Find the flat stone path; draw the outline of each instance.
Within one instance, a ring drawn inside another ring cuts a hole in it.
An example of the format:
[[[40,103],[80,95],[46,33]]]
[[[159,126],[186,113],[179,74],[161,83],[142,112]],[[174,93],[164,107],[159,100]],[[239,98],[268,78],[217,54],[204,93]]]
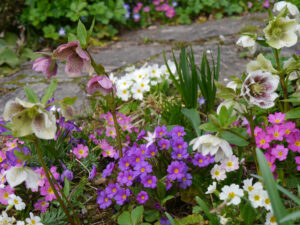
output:
[[[120,36],[120,40],[105,47],[91,49],[92,54],[96,62],[102,64],[107,72],[113,72],[118,76],[122,75],[122,69],[131,65],[141,66],[146,62],[150,64],[164,64],[163,53],[165,51],[167,59],[172,59],[171,51],[174,50],[175,55],[179,56],[179,48],[182,44],[186,46],[191,45],[194,51],[195,61],[199,64],[204,51],[210,50],[216,58],[217,48],[218,44],[221,49],[221,59],[220,82],[232,75],[241,75],[244,70],[249,59],[239,57],[239,53],[240,49],[235,44],[240,32],[244,32],[258,28],[264,28],[267,17],[267,13],[257,13],[235,18],[226,18],[214,21],[209,21],[199,24],[156,27],[149,27],[148,29],[133,31]],[[41,96],[51,80],[46,79],[43,74],[31,70],[32,62],[27,62],[18,73],[0,79],[0,116],[2,113],[6,102],[17,97],[25,100],[25,94],[23,90],[23,85],[28,85],[37,93]],[[79,113],[84,113],[89,103],[87,98],[85,89],[89,78],[86,73],[76,78],[69,78],[64,74],[64,64],[59,64],[58,72],[55,78],[58,82],[58,86],[54,96],[57,100],[68,96],[73,97],[78,96],[75,107]]]

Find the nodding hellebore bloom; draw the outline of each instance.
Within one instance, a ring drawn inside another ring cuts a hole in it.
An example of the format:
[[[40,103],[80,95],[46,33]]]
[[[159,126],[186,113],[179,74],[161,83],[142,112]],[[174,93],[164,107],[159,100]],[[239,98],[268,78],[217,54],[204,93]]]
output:
[[[102,76],[98,76],[94,77],[90,80],[89,81],[87,85],[87,92],[88,94],[92,94],[96,91],[98,91],[104,95],[105,96],[113,92],[116,92],[116,87],[113,83],[108,77]]]
[[[44,105],[37,103],[30,103],[16,98],[15,101],[11,100],[6,103],[4,110],[3,119],[12,121],[12,132],[15,137],[22,137],[34,133],[38,138],[45,139],[54,139],[55,137],[57,127],[56,126],[56,119],[53,112],[45,110]]]
[[[274,101],[278,96],[279,95],[275,92],[279,83],[279,77],[268,72],[263,72],[262,70],[259,70],[249,73],[242,86],[241,93],[242,96],[251,104],[259,106],[261,108],[269,108],[274,106]]]
[[[51,58],[46,56],[42,56],[34,61],[32,69],[35,71],[38,71],[43,72],[44,75],[48,78],[49,78],[56,75],[57,71],[57,65],[55,61]]]
[[[52,56],[54,59],[58,59],[66,62],[65,70],[66,74],[70,77],[74,77],[79,76],[82,72],[84,68],[89,73],[93,72],[93,68],[91,65],[91,60],[87,52],[82,49],[78,40],[76,40],[76,41],[61,45],[55,50],[54,51]]]

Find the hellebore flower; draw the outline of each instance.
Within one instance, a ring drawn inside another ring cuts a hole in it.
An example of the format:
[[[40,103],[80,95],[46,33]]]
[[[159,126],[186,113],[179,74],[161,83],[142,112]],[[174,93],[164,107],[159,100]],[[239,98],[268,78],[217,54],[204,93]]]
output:
[[[278,12],[282,10],[283,10],[286,6],[288,11],[292,16],[296,17],[299,16],[299,10],[296,5],[292,4],[289,2],[283,1],[281,1],[274,4],[274,6],[273,11],[276,12],[276,11]]]
[[[57,71],[57,66],[56,62],[51,59],[50,57],[42,56],[34,61],[32,69],[35,71],[38,71],[43,72],[44,75],[48,78],[49,78],[56,75]]]
[[[98,76],[94,77],[90,80],[89,81],[87,85],[87,92],[88,94],[92,94],[96,91],[98,91],[104,95],[105,96],[114,91],[115,93],[116,91],[116,87],[110,79],[104,76]]]
[[[12,167],[7,171],[5,172],[7,181],[10,186],[13,187],[17,186],[23,182],[25,181],[27,187],[33,189],[39,188],[38,187],[38,180],[41,179],[40,175],[28,167]]]
[[[259,70],[261,70],[265,72],[268,72],[276,74],[277,72],[272,65],[271,61],[267,59],[262,55],[264,54],[260,54],[256,57],[258,58],[255,60],[250,61],[247,65],[247,73],[250,73]]]
[[[22,137],[34,133],[38,138],[45,139],[54,139],[56,132],[56,119],[53,112],[45,110],[43,105],[39,103],[35,103],[35,104],[24,101],[17,98],[15,100],[11,100],[6,103],[4,110],[3,119],[12,121],[12,130],[15,137]]]
[[[193,145],[193,151],[197,150],[200,154],[201,153],[205,156],[209,154],[214,157],[215,161],[218,162],[222,160],[222,159],[229,158],[232,156],[232,149],[228,142],[225,140],[209,134],[207,135],[203,135],[192,140],[191,139],[190,145]]]
[[[268,26],[263,30],[268,44],[272,47],[278,49],[282,48],[283,47],[290,47],[296,44],[298,39],[296,34],[297,28],[297,22],[288,18],[280,17],[276,17],[276,18],[269,22]]]
[[[260,70],[249,73],[242,86],[241,93],[242,96],[251,104],[259,106],[261,108],[269,108],[274,106],[274,101],[278,96],[278,95],[275,91],[277,88],[279,81],[279,77],[268,72],[264,72]]]
[[[254,52],[255,51],[257,46],[256,47],[256,43],[255,39],[247,35],[242,35],[237,41],[236,43],[237,45],[245,48],[249,48],[251,52]]]
[[[66,62],[65,70],[66,74],[70,77],[75,77],[80,75],[84,68],[85,68],[87,72],[91,73],[93,69],[91,65],[91,61],[89,56],[87,52],[82,49],[78,40],[76,40],[76,41],[61,45],[53,52],[53,58],[61,60]]]

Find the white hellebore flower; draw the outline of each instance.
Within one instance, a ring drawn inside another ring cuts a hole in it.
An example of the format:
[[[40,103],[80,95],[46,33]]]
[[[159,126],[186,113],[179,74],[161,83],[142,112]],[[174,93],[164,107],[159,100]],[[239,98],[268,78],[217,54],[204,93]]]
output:
[[[210,154],[210,155],[214,156],[216,162],[218,162],[226,158],[230,158],[232,154],[232,149],[230,145],[226,140],[219,138],[216,136],[209,134],[207,135],[203,135],[191,140],[190,145],[193,145],[193,151],[197,150],[198,152],[203,154],[204,156]]]
[[[256,48],[256,44],[255,39],[254,39],[247,35],[244,35],[240,37],[236,43],[237,45],[245,48],[249,48],[251,52],[255,52]]]
[[[241,96],[242,96],[251,104],[259,106],[260,108],[264,108],[264,109],[273,107],[275,103],[274,102],[275,100],[278,96],[279,95],[275,92],[278,86],[279,82],[279,77],[268,72],[264,72],[260,70],[256,71],[254,71],[250,73],[249,74],[245,80],[242,86],[241,91]]]
[[[31,211],[30,214],[30,218],[26,218],[26,224],[29,225],[44,225],[39,221],[41,221],[40,217],[36,216],[34,216],[34,215]]]
[[[272,65],[271,61],[265,58],[263,54],[260,53],[255,60],[250,61],[247,65],[247,73],[250,73],[259,70],[261,70],[265,72],[269,72],[274,74],[278,73],[277,72]]]
[[[296,60],[292,57],[291,56],[288,60],[284,61],[284,65],[283,68],[285,69],[294,64],[295,62],[296,64]],[[293,80],[298,80],[296,79],[300,78],[300,72],[296,71],[294,71],[290,73],[288,79],[292,81]]]
[[[14,205],[15,209],[17,210],[21,210],[25,209],[26,205],[25,204],[20,197],[15,195],[16,194],[11,194],[9,197],[8,204],[10,205]]]
[[[273,10],[274,12],[278,12],[285,8],[286,6],[288,11],[293,17],[298,17],[299,15],[299,9],[295,5],[285,1],[281,1],[276,3],[275,2]]]
[[[205,194],[212,194],[216,189],[216,184],[218,184],[214,181],[210,186],[209,184],[207,191],[206,190]]]
[[[25,181],[27,187],[33,189],[39,188],[38,187],[38,180],[41,179],[40,175],[30,168],[28,167],[12,167],[7,171],[5,173],[8,184],[12,187],[18,186],[20,184]]]
[[[236,184],[231,184],[230,186],[226,185],[221,189],[222,191],[219,196],[221,200],[227,201],[227,205],[232,205],[230,204],[237,205],[241,202],[241,198],[244,194],[243,190],[239,188],[240,187]]]
[[[228,109],[232,106],[233,106],[233,110],[231,116],[237,115],[236,114],[237,112],[242,113],[243,113],[247,112],[246,107],[242,104],[241,104],[238,102],[231,99],[228,99],[219,104],[219,106],[217,108],[217,114],[219,114],[221,110],[222,106],[224,106]]]
[[[22,137],[34,133],[38,138],[45,139],[54,139],[55,137],[57,127],[56,126],[56,119],[53,113],[45,110],[43,105],[40,103],[33,104],[16,98],[15,101],[11,100],[6,103],[4,110],[3,119],[12,121],[12,130],[15,137]]]

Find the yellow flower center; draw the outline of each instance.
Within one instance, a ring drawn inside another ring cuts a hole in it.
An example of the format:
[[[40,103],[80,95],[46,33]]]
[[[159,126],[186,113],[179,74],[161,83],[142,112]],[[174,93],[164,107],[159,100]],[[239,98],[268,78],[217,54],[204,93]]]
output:
[[[139,162],[140,160],[140,158],[136,158],[136,162]]]
[[[53,194],[54,193],[51,187],[50,188],[49,187],[47,191],[49,194]]]
[[[174,173],[178,173],[180,171],[177,169],[178,168],[174,169]]]
[[[227,165],[228,167],[232,167],[233,165],[233,163],[232,162],[228,162]]]
[[[265,199],[265,204],[269,205],[270,203],[270,199],[268,198]]]
[[[152,182],[151,178],[150,180],[149,178],[148,183],[151,184]]]
[[[110,199],[107,198],[105,198],[105,202],[106,202]]]
[[[179,158],[183,157],[182,156],[180,153],[176,156]]]
[[[279,137],[279,133],[277,132],[275,132],[274,135],[274,137]]]
[[[83,155],[84,153],[84,152],[81,148],[78,153],[80,154],[78,155]]]
[[[184,181],[187,181],[186,177],[185,177],[181,179]]]
[[[127,161],[125,165],[126,165],[127,168],[129,165],[129,163]]]
[[[125,194],[121,197],[124,199],[126,199],[126,195]]]
[[[298,141],[295,141],[295,146],[299,147],[300,145],[300,141],[296,140]]]
[[[165,148],[167,146],[165,144],[161,147]]]
[[[141,172],[145,172],[145,168],[141,168]]]
[[[110,155],[111,153],[108,149],[106,152],[107,155]]]
[[[31,223],[34,225],[36,224],[35,220],[31,219]]]
[[[181,136],[182,135],[181,132],[177,132],[179,133],[176,135]]]
[[[151,155],[154,156],[155,154],[154,150],[152,153],[151,151]]]
[[[131,180],[132,178],[132,176],[128,176],[128,180]]]
[[[217,176],[221,175],[220,174],[220,171],[215,171],[214,175],[215,174]]]
[[[3,194],[3,198],[8,199],[9,197],[9,193],[7,192]]]
[[[141,199],[144,200],[145,196],[141,196]]]
[[[265,144],[265,140],[263,139],[261,139],[260,142],[261,145]]]
[[[123,90],[123,94],[126,94],[127,92],[127,90]]]
[[[268,162],[269,167],[273,166],[272,165],[272,163],[270,162]]]
[[[235,197],[235,193],[234,192],[230,192],[228,195],[228,199],[229,198],[233,199]]]
[[[284,153],[280,151],[278,154],[278,156],[282,156],[283,154]]]
[[[163,135],[163,132],[160,132],[159,135]]]
[[[46,202],[42,202],[41,205],[44,206],[46,205]]]
[[[282,121],[280,119],[276,119],[275,122],[276,123],[280,123]]]
[[[259,195],[255,195],[254,198],[255,201],[259,201],[260,200],[260,196]]]
[[[252,190],[254,190],[253,186],[249,186],[248,189],[251,193]]]
[[[182,145],[178,145],[178,148],[181,149],[182,147]]]
[[[138,74],[138,78],[142,78],[142,77],[141,73],[139,76]]]
[[[203,160],[201,159],[198,160],[199,163],[203,163]]]
[[[14,202],[17,206],[19,203],[19,201],[15,199],[14,198]]]
[[[288,128],[286,131],[285,129],[285,134],[288,134],[286,135],[290,134],[290,130]]]
[[[112,191],[115,192],[116,192],[116,188],[113,188]]]
[[[270,218],[270,222],[275,223],[276,223],[276,219],[275,216],[273,216]]]
[[[144,154],[145,152],[143,149],[141,153]]]
[[[141,90],[139,89],[136,91],[139,93],[141,93]]]
[[[0,164],[3,160],[3,159],[0,155]]]
[[[141,86],[142,87],[146,86],[142,83]]]

